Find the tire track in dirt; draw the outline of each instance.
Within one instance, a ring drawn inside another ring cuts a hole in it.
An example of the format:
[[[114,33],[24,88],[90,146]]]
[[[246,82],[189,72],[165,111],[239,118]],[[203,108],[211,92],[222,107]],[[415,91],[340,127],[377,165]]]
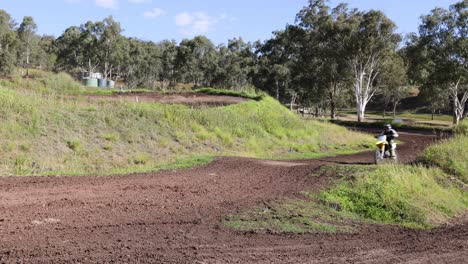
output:
[[[341,263],[347,262],[362,263],[393,263],[397,262],[420,263],[432,262],[459,263],[467,257],[468,239],[467,218],[463,217],[453,225],[429,231],[410,230],[394,226],[374,225],[362,225],[359,232],[348,234],[332,234],[283,235],[243,233],[222,227],[221,221],[226,215],[238,213],[244,209],[283,198],[300,197],[299,192],[305,190],[318,190],[329,184],[333,179],[322,177],[309,177],[313,172],[330,163],[369,163],[373,161],[372,152],[358,154],[299,161],[266,161],[246,158],[228,157],[217,158],[212,164],[192,169],[143,174],[105,177],[18,177],[0,178],[0,263],[58,263],[69,262],[92,263]],[[398,148],[403,161],[412,161],[424,147],[434,141],[434,136],[406,133],[401,133],[401,140],[406,143]]]

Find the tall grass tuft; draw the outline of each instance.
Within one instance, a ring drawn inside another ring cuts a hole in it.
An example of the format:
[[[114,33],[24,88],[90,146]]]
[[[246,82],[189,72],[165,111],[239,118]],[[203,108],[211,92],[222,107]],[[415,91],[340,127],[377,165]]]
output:
[[[327,204],[331,204],[343,211],[354,213],[365,218],[385,223],[392,223],[412,227],[431,227],[445,222],[451,217],[464,211],[468,206],[468,195],[455,187],[450,185],[447,180],[448,176],[440,170],[435,168],[428,169],[421,166],[397,165],[381,166],[374,171],[357,175],[355,181],[342,181],[331,189],[320,194],[321,201]]]
[[[461,135],[468,136],[468,120],[463,120],[463,121],[458,124],[458,125],[454,127],[454,133],[458,135]]]
[[[49,95],[58,95],[71,94],[75,95],[80,93],[84,88],[80,83],[76,81],[69,75],[65,73],[52,74],[44,71],[32,69],[29,70],[29,76],[25,76],[25,69],[17,69],[10,79],[4,79],[0,80],[0,85],[11,89],[20,90],[27,90]]]
[[[430,165],[439,167],[448,173],[453,175],[466,184],[468,181],[468,136],[458,135],[450,139],[445,140],[437,144],[431,146],[425,150],[419,160],[424,163]]]
[[[454,137],[431,146],[425,150],[420,159],[420,161],[426,164],[440,167],[445,171],[455,176],[463,182],[468,184],[468,120],[465,120],[456,127],[454,129],[455,135]]]

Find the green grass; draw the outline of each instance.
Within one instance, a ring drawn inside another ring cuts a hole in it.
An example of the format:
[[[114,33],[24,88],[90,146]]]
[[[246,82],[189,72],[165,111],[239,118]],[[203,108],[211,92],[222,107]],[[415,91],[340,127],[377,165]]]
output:
[[[372,166],[366,165],[347,165],[333,164],[322,167],[309,177],[326,177],[335,182],[332,186],[319,192],[304,192],[306,199],[300,200],[296,199],[282,200],[252,209],[247,209],[240,214],[228,216],[223,222],[225,226],[241,231],[256,232],[285,233],[309,233],[322,232],[329,233],[354,231],[357,223],[396,224],[411,228],[430,228],[446,223],[450,218],[466,212],[468,208],[468,194],[464,190],[465,186],[437,168],[426,168],[421,166],[401,165]]]
[[[109,171],[102,171],[95,173],[99,176],[120,175],[124,175],[138,173],[152,173],[157,172],[163,170],[175,170],[186,169],[205,165],[210,163],[214,160],[215,156],[204,155],[200,156],[197,155],[193,156],[177,159],[171,162],[166,162],[158,164],[154,164],[142,166],[138,165],[130,166],[120,169],[113,169]],[[38,174],[40,175],[47,176],[65,175],[63,176],[85,176],[89,174],[77,171],[73,172],[67,171],[43,171]],[[29,168],[26,169],[29,171]]]
[[[106,174],[114,172],[150,171],[157,166],[174,162],[178,159],[199,156],[242,156],[262,158],[301,157],[316,157],[324,154],[349,153],[370,147],[374,139],[367,135],[351,132],[342,127],[323,122],[302,120],[271,98],[266,96],[259,101],[251,100],[243,103],[223,107],[194,109],[187,106],[152,103],[123,102],[100,99],[90,101],[81,96],[82,86],[73,82],[69,76],[38,72],[34,80],[58,80],[54,88],[39,88],[32,85],[22,86],[25,79],[16,81],[6,80],[0,81],[1,124],[0,131],[0,175],[61,174],[73,175],[94,174]],[[60,91],[58,85],[63,82],[65,87],[75,87],[69,94],[69,88]]]
[[[432,121],[432,116],[431,114],[424,113],[404,112],[401,112],[397,113],[396,118],[404,119],[408,119],[416,121]],[[452,122],[452,116],[450,115],[438,114],[434,114],[434,119],[433,121]],[[382,112],[374,111],[366,111],[366,118],[383,118],[382,116]],[[344,111],[339,111],[340,114],[351,115],[356,115],[356,111],[354,110],[346,110]],[[393,119],[393,116],[391,112],[387,112],[386,117],[386,119]]]
[[[426,163],[438,167],[424,167],[420,165],[392,165],[378,166],[356,165],[330,165],[324,166],[315,173],[315,177],[326,177],[334,179],[336,183],[329,188],[318,193],[306,193],[310,200],[296,200],[278,201],[268,206],[249,210],[237,215],[227,217],[224,223],[227,227],[243,231],[256,232],[291,233],[328,232],[345,232],[353,229],[353,223],[360,222],[387,224],[395,224],[411,228],[431,228],[444,224],[451,218],[464,213],[468,208],[468,195],[466,188],[468,169],[468,156],[465,151],[468,147],[468,138],[467,133],[468,121],[464,121],[454,129],[456,136],[450,139],[431,146],[422,154],[420,160]]]
[[[434,115],[434,120],[431,120],[431,114],[416,113],[410,112],[406,112],[397,114],[395,119],[399,119],[398,122],[395,122],[392,115],[388,115],[384,119],[381,112],[367,111],[365,116],[366,118],[361,125],[370,124],[369,126],[376,124],[390,123],[397,127],[413,129],[428,130],[449,130],[452,126],[452,117],[449,115]],[[338,122],[345,122],[349,124],[356,123],[356,116],[355,111],[340,111],[338,115]]]
[[[389,165],[379,167],[373,172],[356,174],[353,180],[343,180],[329,190],[321,192],[320,199],[324,204],[333,204],[341,211],[351,213],[363,218],[390,224],[398,224],[409,227],[422,228],[432,227],[444,223],[450,218],[465,211],[468,207],[468,195],[451,182],[450,177],[439,169],[405,165]]]
[[[362,149],[348,150],[327,150],[327,152],[315,152],[295,153],[291,153],[285,154],[282,156],[271,156],[267,157],[267,159],[272,160],[291,160],[312,159],[316,159],[326,157],[332,157],[340,155],[348,155],[355,154],[367,151],[369,151],[368,145],[367,144],[363,144]]]
[[[29,77],[25,79],[26,69],[16,69],[10,78],[6,79],[0,79],[0,87],[7,87],[14,90],[28,90],[30,95],[33,92],[46,96],[75,95],[80,93],[85,89],[80,83],[75,81],[71,76],[65,73],[52,74],[47,72],[33,69],[29,69]]]
[[[468,183],[468,151],[467,153],[468,145],[468,120],[462,122],[454,129],[455,133],[455,136],[431,146],[425,150],[419,160],[423,163],[430,165],[439,167],[448,173],[454,176],[465,184]]]
[[[362,122],[353,121],[345,120],[330,120],[332,123],[349,127],[357,127],[376,128],[383,129],[383,124],[391,124],[393,128],[398,129],[402,129],[418,131],[424,131],[437,133],[438,132],[452,132],[452,127],[433,125],[428,125],[417,123],[402,123],[396,122],[391,119],[385,119],[385,120]]]
[[[258,94],[254,92],[241,92],[223,89],[211,88],[201,88],[194,91],[197,93],[201,93],[211,95],[225,95],[229,96],[242,97],[250,99],[259,101],[260,100],[266,95],[262,94]]]
[[[468,120],[463,120],[455,127],[454,128],[454,133],[458,135],[464,136],[468,136]]]
[[[226,226],[240,231],[253,232],[286,233],[323,233],[350,232],[355,230],[355,223],[365,221],[365,220],[354,214],[347,212],[337,210],[329,204],[321,202],[318,198],[317,194],[312,192],[303,192],[304,199],[290,199],[277,201],[252,209],[247,209],[240,214],[227,216],[223,223]],[[352,165],[327,165],[322,167],[316,172],[308,177],[325,177],[335,179],[352,179],[356,173],[368,172],[376,169],[376,166]]]
[[[432,114],[416,113],[404,112],[406,113],[397,114],[396,118],[405,118],[415,120],[419,120],[432,121]],[[452,122],[453,118],[451,115],[435,114],[434,117],[434,121]]]

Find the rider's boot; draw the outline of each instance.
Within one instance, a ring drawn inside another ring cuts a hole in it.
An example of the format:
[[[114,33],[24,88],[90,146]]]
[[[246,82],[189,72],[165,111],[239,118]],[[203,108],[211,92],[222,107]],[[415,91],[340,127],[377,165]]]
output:
[[[393,146],[391,146],[390,151],[390,158],[395,158],[396,157],[395,152],[395,150]]]

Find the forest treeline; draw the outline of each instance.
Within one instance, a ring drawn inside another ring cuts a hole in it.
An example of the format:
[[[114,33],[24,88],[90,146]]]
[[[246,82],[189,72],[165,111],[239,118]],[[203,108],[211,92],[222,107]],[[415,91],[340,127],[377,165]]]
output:
[[[267,92],[282,102],[321,109],[327,108],[334,119],[339,107],[355,105],[359,122],[363,120],[368,103],[378,97],[383,110],[390,106],[394,112],[402,99],[406,97],[412,87],[417,87],[429,110],[433,112],[443,110],[452,111],[454,123],[458,123],[466,115],[465,106],[468,99],[467,38],[468,0],[459,1],[448,8],[435,8],[429,13],[421,16],[419,32],[403,36],[397,33],[395,23],[382,12],[375,10],[366,11],[350,8],[343,3],[333,7],[328,6],[325,0],[309,0],[308,4],[299,11],[294,23],[274,32],[271,38],[265,41],[246,42],[239,38],[228,40],[227,44],[216,45],[205,36],[198,36],[180,41],[164,40],[158,43],[123,36],[121,24],[109,16],[102,20],[69,27],[58,37],[37,34],[37,26],[32,16],[26,16],[19,24],[4,10],[0,10],[0,74],[7,77],[15,67],[30,68],[67,72],[78,78],[88,72],[100,72],[107,78],[123,81],[129,89],[140,87],[156,90],[169,90],[181,83],[190,84],[195,87],[209,86],[237,90],[253,88]]]

